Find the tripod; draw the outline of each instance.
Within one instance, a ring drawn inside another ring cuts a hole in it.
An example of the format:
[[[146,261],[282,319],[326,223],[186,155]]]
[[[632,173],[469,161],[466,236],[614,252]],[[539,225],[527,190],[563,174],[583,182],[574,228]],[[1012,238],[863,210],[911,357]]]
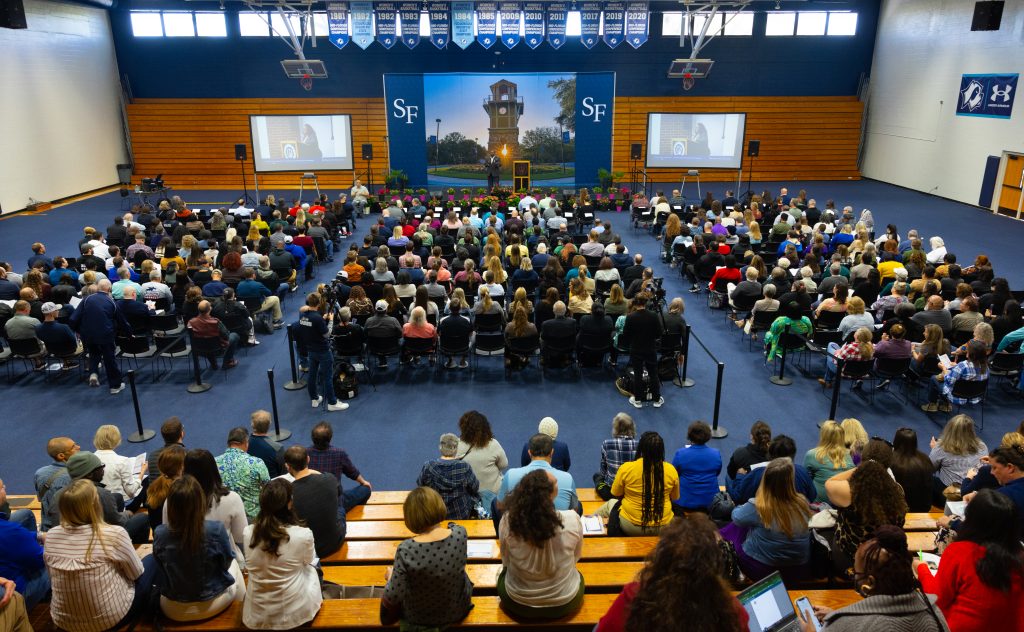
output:
[[[747,190],[744,196],[744,201],[749,204],[750,199],[754,196],[754,193],[751,186],[754,160],[756,159],[756,155],[751,155],[750,166],[748,174],[748,179]]]
[[[239,158],[239,161],[243,185],[243,195],[240,199],[246,204],[251,203],[252,206],[248,208],[254,208],[258,205],[254,198],[248,194],[245,170],[245,158]]]

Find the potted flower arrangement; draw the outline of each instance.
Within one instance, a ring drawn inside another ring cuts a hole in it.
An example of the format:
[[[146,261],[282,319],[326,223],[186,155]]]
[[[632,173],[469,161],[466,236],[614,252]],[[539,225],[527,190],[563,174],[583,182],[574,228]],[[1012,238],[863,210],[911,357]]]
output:
[[[481,197],[486,195],[486,189],[483,187],[477,187],[476,192],[477,196],[481,196]]]
[[[518,207],[519,204],[522,198],[518,195],[514,194],[509,196],[506,200],[506,207]]]
[[[387,197],[390,193],[390,189],[386,187],[377,190],[377,196],[379,201],[382,202],[386,201]]]
[[[462,199],[466,201],[470,200],[471,189],[469,188],[462,188],[461,191],[462,195]]]
[[[454,201],[455,192],[454,188],[449,187],[446,191],[448,198],[449,201]]]

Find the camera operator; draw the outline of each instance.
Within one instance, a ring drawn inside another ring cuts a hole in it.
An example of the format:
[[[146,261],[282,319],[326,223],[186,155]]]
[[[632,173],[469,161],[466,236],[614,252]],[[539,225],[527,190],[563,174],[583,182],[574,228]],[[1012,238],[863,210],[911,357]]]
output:
[[[630,357],[630,365],[634,373],[633,393],[629,401],[636,408],[642,408],[642,401],[636,397],[643,394],[643,370],[647,370],[650,386],[650,392],[654,407],[661,407],[664,401],[660,393],[660,383],[658,375],[658,349],[663,330],[661,317],[647,308],[653,297],[645,291],[634,296],[632,304],[634,311],[626,317],[624,328],[620,336],[620,344],[629,349]]]
[[[658,286],[654,278],[654,270],[650,267],[646,267],[643,271],[641,278],[637,279],[630,283],[625,292],[625,298],[632,299],[642,292],[647,292],[653,297],[656,293]]]
[[[307,386],[313,409],[319,407],[326,395],[327,401],[327,410],[332,412],[348,409],[347,403],[337,401],[332,384],[334,366],[330,343],[331,325],[333,318],[333,311],[328,309],[326,317],[320,312],[326,308],[323,293],[311,293],[307,296],[306,305],[300,308],[300,318],[295,332],[302,339],[306,349],[309,372],[307,378]]]

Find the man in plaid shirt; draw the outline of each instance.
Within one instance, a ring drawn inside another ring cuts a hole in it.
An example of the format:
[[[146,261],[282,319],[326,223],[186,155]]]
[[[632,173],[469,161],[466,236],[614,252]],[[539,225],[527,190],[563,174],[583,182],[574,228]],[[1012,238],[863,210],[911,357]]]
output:
[[[606,500],[612,499],[610,487],[620,466],[624,463],[635,460],[637,444],[635,423],[630,415],[620,412],[614,417],[612,430],[613,438],[603,440],[601,451],[601,460],[600,471],[592,477],[599,496]]]
[[[343,504],[346,512],[356,506],[365,504],[371,495],[372,485],[363,477],[358,469],[353,464],[346,451],[332,446],[333,432],[332,426],[326,420],[315,425],[311,432],[312,445],[307,448],[307,452],[309,459],[309,468],[324,473],[332,473],[340,484],[343,475],[359,484],[343,491]]]
[[[441,436],[439,448],[441,455],[439,460],[425,462],[417,481],[417,485],[429,487],[438,492],[444,501],[447,508],[447,520],[475,518],[474,509],[479,502],[479,482],[468,463],[456,458],[459,437],[449,432]]]
[[[982,396],[969,399],[952,396],[953,385],[958,381],[978,381],[989,378],[988,365],[988,351],[984,343],[978,340],[971,340],[968,344],[967,352],[968,358],[950,367],[940,366],[941,372],[933,379],[929,380],[929,401],[920,408],[926,412],[951,412],[951,402],[958,405],[980,403]]]

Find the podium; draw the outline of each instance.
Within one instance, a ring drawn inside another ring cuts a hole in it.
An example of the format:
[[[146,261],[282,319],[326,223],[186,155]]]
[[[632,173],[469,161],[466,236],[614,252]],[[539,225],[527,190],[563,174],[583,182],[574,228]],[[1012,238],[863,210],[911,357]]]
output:
[[[529,191],[531,187],[530,165],[530,161],[513,161],[513,191],[518,192],[524,190]]]

